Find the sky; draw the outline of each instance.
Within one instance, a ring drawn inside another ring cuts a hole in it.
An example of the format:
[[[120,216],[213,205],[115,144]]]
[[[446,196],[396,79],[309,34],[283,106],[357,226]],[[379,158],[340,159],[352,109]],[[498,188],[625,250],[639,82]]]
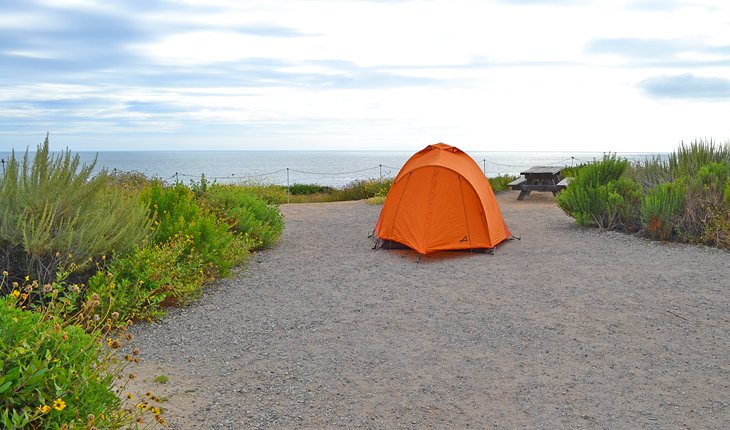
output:
[[[730,140],[730,2],[723,0],[418,0],[245,0],[0,0],[0,151],[33,147],[49,132],[51,148],[84,151],[134,150],[417,149],[441,141],[469,151],[575,151],[664,152],[697,138]]]

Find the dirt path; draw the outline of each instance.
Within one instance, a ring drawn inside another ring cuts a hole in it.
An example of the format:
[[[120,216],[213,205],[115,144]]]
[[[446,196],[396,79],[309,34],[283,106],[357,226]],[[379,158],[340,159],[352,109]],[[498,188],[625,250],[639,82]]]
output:
[[[555,205],[550,194],[538,193],[519,203],[512,192],[497,196],[509,228],[523,240],[504,243],[495,255],[452,253],[424,257],[417,265],[413,251],[372,250],[368,237],[381,207],[358,202],[282,206],[287,228],[276,248],[256,255],[245,272],[208,290],[196,305],[171,312],[162,322],[134,327],[144,360],[137,382],[165,397],[166,419],[175,429],[262,428],[730,428],[730,253],[709,248],[663,244],[625,235],[579,229]],[[152,383],[153,376],[169,375],[166,385]]]

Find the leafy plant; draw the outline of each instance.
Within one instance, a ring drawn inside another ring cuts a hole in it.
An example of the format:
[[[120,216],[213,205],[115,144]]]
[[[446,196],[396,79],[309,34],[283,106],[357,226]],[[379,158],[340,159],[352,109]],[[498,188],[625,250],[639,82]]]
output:
[[[273,246],[282,234],[284,226],[283,217],[277,208],[234,185],[215,185],[210,187],[203,198],[208,205],[218,210],[222,216],[236,232],[246,235],[254,244],[254,248],[264,248]]]
[[[304,184],[294,183],[289,188],[289,192],[293,195],[308,195],[320,193],[330,193],[334,190],[332,187],[314,184]]]
[[[154,382],[156,382],[160,384],[167,384],[168,381],[169,383],[169,377],[166,375],[158,375],[158,376],[154,378]]]
[[[730,207],[725,204],[725,186],[730,176],[730,164],[724,160],[723,162],[711,162],[699,168],[695,176],[686,178],[688,185],[686,195],[686,205],[683,215],[680,220],[680,226],[683,236],[683,240],[717,244],[723,241],[719,239],[723,236],[723,216]]]
[[[204,264],[200,255],[191,251],[192,239],[179,234],[167,242],[138,247],[127,256],[112,261],[109,267],[99,271],[89,281],[87,295],[96,294],[104,299],[104,305],[107,311],[113,309],[120,314],[122,320],[153,320],[165,315],[165,307],[184,304],[198,297],[205,281]]]
[[[218,219],[213,211],[199,203],[194,194],[189,188],[181,184],[167,186],[157,181],[142,191],[141,198],[151,209],[150,215],[154,221],[152,237],[152,243],[166,243],[179,235],[188,239],[188,252],[198,254],[206,267],[224,276],[237,264],[243,262],[251,242],[231,231],[231,227]]]
[[[488,178],[491,187],[494,192],[502,191],[508,188],[507,184],[517,179],[517,176],[509,175],[500,175]]]
[[[110,325],[92,318],[99,303],[96,298],[90,299],[79,308],[67,307],[73,300],[67,299],[76,293],[70,291],[59,297],[60,291],[66,287],[62,284],[49,284],[45,289],[51,305],[34,311],[26,310],[31,304],[28,297],[35,284],[27,283],[21,286],[16,283],[11,294],[0,300],[0,402],[0,427],[9,429],[32,428],[86,427],[91,417],[98,427],[116,428],[133,420],[121,408],[122,403],[115,393],[115,377],[124,370],[125,364],[117,359],[113,351],[123,345],[129,337],[122,332],[113,335]],[[67,319],[59,318],[56,314],[64,314]]]
[[[632,180],[622,176],[628,166],[628,161],[620,158],[613,154],[608,154],[601,161],[588,164],[575,171],[576,176],[569,187],[556,196],[558,206],[575,219],[579,225],[592,226],[608,229],[624,226],[630,229],[634,228],[637,223],[638,213],[637,207],[641,197],[640,186]]]
[[[671,182],[658,185],[650,190],[648,194],[644,197],[642,207],[642,221],[649,235],[656,239],[663,240],[667,240],[671,237],[677,226],[681,213],[684,209],[685,203],[684,197],[687,189],[686,185],[682,182]]]

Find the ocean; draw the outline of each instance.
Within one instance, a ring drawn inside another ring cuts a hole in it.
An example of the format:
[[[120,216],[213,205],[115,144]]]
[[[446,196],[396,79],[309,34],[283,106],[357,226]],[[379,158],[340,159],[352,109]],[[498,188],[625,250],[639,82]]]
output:
[[[161,178],[170,182],[177,180],[188,184],[191,180],[198,181],[203,174],[207,179],[221,183],[236,183],[248,181],[282,185],[298,183],[311,183],[330,186],[342,186],[356,180],[394,176],[415,151],[329,151],[111,151],[78,153],[82,161],[88,163],[97,158],[97,170],[101,169],[140,172],[148,176]],[[488,177],[505,174],[516,175],[531,166],[568,166],[602,158],[603,152],[475,152],[468,152]],[[658,154],[640,153],[617,153],[633,161],[639,161]],[[0,159],[7,160],[10,154],[6,152],[0,152]]]

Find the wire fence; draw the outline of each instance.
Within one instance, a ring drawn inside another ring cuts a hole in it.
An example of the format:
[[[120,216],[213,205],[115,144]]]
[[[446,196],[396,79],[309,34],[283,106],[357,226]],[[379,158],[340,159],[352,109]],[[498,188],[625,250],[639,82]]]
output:
[[[295,183],[314,183],[328,185],[338,181],[338,177],[349,181],[361,179],[382,179],[395,176],[402,166],[398,167],[384,164],[380,164],[376,166],[344,171],[326,171],[304,170],[286,167],[262,173],[244,172],[232,173],[227,175],[184,172],[178,171],[161,179],[167,183],[196,182],[203,179],[223,183],[267,183],[290,186]],[[494,162],[484,158],[475,162],[480,165],[485,176],[495,176],[507,174],[515,175],[520,171],[533,166],[525,163],[514,164]],[[590,161],[572,156],[563,159],[547,162],[541,159],[538,165],[547,166],[572,166]],[[134,173],[114,168],[113,172],[124,173]],[[490,170],[489,166],[495,167]]]
[[[229,175],[223,176],[218,175],[194,174],[183,172],[176,172],[172,175],[163,179],[167,182],[173,181],[178,182],[187,179],[193,181],[205,178],[205,180],[232,182],[253,182],[286,173],[286,177],[287,187],[291,184],[294,174],[306,175],[312,177],[325,177],[348,176],[370,172],[374,173],[371,175],[365,175],[369,178],[376,178],[375,171],[377,171],[377,177],[381,180],[385,177],[393,176],[401,168],[382,164],[379,165],[360,169],[345,171],[314,171],[302,170],[291,168],[284,168],[269,172],[257,174],[237,174],[233,173]]]

